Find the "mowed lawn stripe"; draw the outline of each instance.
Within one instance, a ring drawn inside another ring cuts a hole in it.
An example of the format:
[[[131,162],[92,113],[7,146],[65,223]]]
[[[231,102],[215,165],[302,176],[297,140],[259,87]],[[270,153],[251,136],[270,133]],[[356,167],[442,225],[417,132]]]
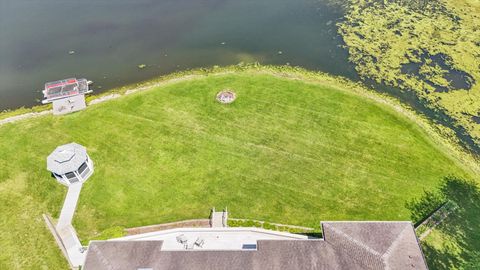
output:
[[[0,268],[11,269],[18,265],[26,269],[41,267],[53,269],[66,268],[40,217],[42,212],[58,216],[66,190],[52,179],[46,169],[45,159],[56,146],[73,141],[86,146],[95,166],[95,172],[83,187],[74,221],[74,225],[82,240],[86,242],[117,226],[121,228],[155,224],[185,219],[208,217],[210,207],[229,207],[232,217],[259,219],[273,222],[316,227],[323,220],[407,220],[411,217],[405,203],[421,195],[425,189],[433,189],[447,175],[470,176],[456,162],[437,147],[418,126],[392,109],[359,96],[327,86],[283,79],[269,75],[240,73],[211,76],[160,86],[93,106],[84,111],[60,117],[45,116],[0,126],[0,203],[0,209],[5,217],[0,223]],[[232,89],[238,95],[234,103],[225,106],[215,101],[215,94],[224,89]],[[34,219],[24,218],[23,210]],[[45,260],[44,254],[54,258]],[[14,226],[23,222],[25,226]]]

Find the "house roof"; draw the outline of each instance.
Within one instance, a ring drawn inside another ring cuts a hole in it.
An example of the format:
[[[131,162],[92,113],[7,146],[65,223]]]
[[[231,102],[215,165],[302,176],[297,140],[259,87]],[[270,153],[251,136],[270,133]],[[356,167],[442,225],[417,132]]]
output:
[[[371,269],[426,269],[425,263],[413,226],[410,222],[326,222],[322,224],[325,241],[332,245],[335,249],[347,254],[366,267],[369,266],[375,266]]]
[[[410,222],[323,222],[324,239],[294,240],[258,240],[257,245],[257,250],[206,250],[184,251],[170,251],[162,250],[163,241],[92,241],[89,246],[83,270],[90,270],[115,269],[122,270],[144,268],[151,268],[155,270],[200,269],[283,269],[295,270],[324,269],[427,269],[422,253],[412,226]]]
[[[47,158],[47,169],[52,172],[60,175],[78,170],[81,165],[87,160],[87,155],[86,148],[76,143],[70,143],[57,147]]]

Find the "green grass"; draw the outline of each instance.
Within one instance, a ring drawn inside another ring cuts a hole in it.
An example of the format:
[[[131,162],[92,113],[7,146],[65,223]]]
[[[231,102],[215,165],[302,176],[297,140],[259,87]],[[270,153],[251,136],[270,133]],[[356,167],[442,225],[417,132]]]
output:
[[[61,269],[67,266],[40,216],[47,211],[57,217],[67,188],[56,183],[46,170],[46,157],[58,145],[74,141],[86,146],[96,167],[95,173],[83,187],[74,224],[83,241],[108,235],[117,235],[120,227],[132,227],[208,216],[210,207],[228,207],[233,217],[263,220],[271,222],[316,227],[321,220],[409,220],[410,212],[405,206],[407,202],[422,195],[424,190],[435,189],[447,174],[468,178],[473,174],[466,171],[416,124],[388,106],[350,92],[319,83],[313,84],[250,72],[238,72],[169,84],[90,107],[85,111],[61,117],[46,116],[0,126],[0,250],[0,269]],[[233,89],[239,97],[232,105],[221,105],[215,101],[215,94],[225,88]]]
[[[422,243],[423,249],[429,263],[430,269],[480,269],[480,190],[478,183],[452,178],[446,180],[440,189],[441,194],[450,201],[455,203],[458,208],[443,222],[437,227],[433,231]]]

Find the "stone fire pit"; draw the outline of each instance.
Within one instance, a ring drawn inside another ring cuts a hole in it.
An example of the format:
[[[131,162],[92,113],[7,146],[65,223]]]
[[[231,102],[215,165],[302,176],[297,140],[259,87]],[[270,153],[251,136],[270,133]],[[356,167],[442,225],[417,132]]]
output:
[[[219,92],[216,96],[217,101],[224,104],[228,104],[233,102],[236,98],[236,93],[231,90],[227,89]]]

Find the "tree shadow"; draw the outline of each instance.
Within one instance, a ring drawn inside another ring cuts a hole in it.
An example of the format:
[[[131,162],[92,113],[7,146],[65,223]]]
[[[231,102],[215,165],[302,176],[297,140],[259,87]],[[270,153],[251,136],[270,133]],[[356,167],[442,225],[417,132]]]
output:
[[[441,234],[443,238],[448,240],[433,244],[437,240],[427,241],[422,241],[422,246],[430,269],[453,269],[457,268],[466,269],[480,269],[480,190],[479,186],[476,182],[449,176],[443,180],[437,192],[425,192],[423,197],[407,204],[407,206],[412,212],[412,219],[418,222],[425,218],[422,214],[431,212],[437,202],[450,201],[457,205],[457,209],[447,217],[435,230]]]
[[[411,211],[411,218],[414,223],[416,227],[426,220],[429,216],[440,208],[445,204],[447,200],[443,194],[437,191],[427,191],[425,190],[423,195],[419,199],[415,199],[410,202],[406,202],[406,208]]]

